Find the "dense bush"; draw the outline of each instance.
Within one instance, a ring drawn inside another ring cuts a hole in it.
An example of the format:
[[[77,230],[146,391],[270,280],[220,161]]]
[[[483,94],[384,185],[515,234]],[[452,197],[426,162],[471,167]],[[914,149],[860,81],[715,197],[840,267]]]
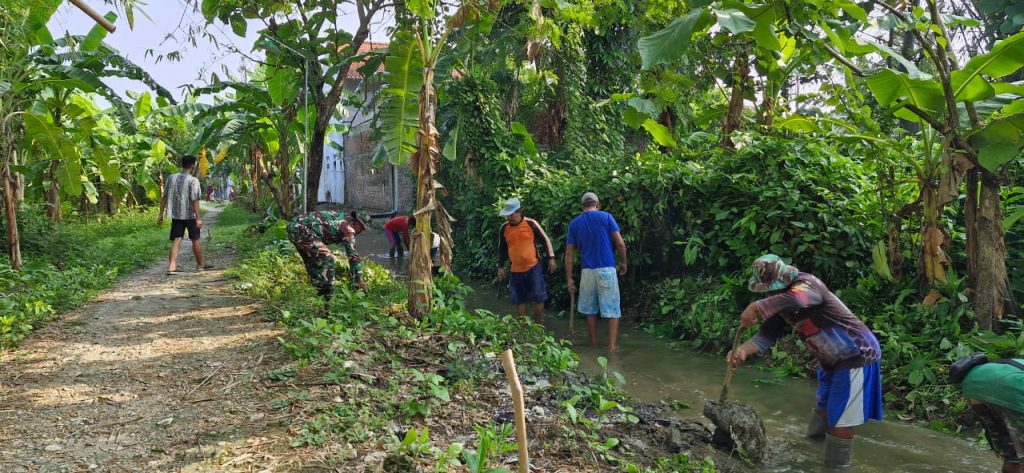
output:
[[[525,214],[542,222],[551,237],[557,253],[562,253],[567,224],[579,211],[579,196],[586,191],[595,191],[602,200],[602,208],[616,216],[629,249],[631,273],[624,285],[625,294],[635,297],[641,285],[660,277],[690,274],[728,274],[745,268],[752,259],[765,252],[775,252],[841,287],[870,272],[870,247],[882,236],[868,180],[858,163],[843,157],[826,145],[806,140],[763,138],[730,152],[715,148],[687,150],[678,156],[650,153],[600,159],[566,168],[534,162],[505,188],[462,186],[448,198],[459,223],[456,234],[458,266],[490,277],[496,260],[496,232],[503,220],[495,215],[503,199],[513,196],[521,197]],[[447,178],[460,179],[455,170]],[[560,278],[553,293],[560,293]]]

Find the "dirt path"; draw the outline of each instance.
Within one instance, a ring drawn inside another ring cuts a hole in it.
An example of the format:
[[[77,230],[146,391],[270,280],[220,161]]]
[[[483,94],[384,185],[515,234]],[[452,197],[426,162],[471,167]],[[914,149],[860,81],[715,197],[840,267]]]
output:
[[[166,258],[130,276],[96,300],[31,335],[18,349],[0,353],[0,472],[125,471],[275,471],[284,466],[281,453],[287,446],[287,419],[268,409],[276,393],[262,386],[262,374],[287,362],[276,339],[282,330],[261,318],[262,306],[257,302],[234,294],[222,271],[235,260],[231,250],[222,250],[207,256],[216,269],[165,276]],[[182,248],[178,268],[195,268],[191,250]],[[216,208],[206,214],[207,225],[215,226]]]

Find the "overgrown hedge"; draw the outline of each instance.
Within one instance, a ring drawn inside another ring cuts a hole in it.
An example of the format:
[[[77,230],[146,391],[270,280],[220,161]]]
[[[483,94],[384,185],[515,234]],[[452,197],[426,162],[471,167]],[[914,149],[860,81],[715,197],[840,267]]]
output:
[[[733,152],[703,145],[677,156],[654,152],[594,161],[566,169],[534,160],[503,187],[459,185],[446,201],[458,219],[456,266],[490,277],[496,262],[496,232],[502,221],[496,214],[502,199],[515,196],[522,200],[525,215],[539,220],[551,236],[557,253],[562,253],[567,225],[579,212],[579,195],[593,190],[602,200],[602,209],[611,212],[619,223],[630,253],[630,272],[623,286],[625,294],[636,296],[642,286],[662,277],[727,274],[743,269],[759,255],[769,251],[791,259],[801,267],[842,288],[871,273],[871,246],[881,238],[876,200],[872,198],[870,182],[859,164],[821,143],[803,140],[760,139]],[[554,294],[561,293],[562,278],[555,278]],[[447,177],[458,181],[458,171],[452,171]]]

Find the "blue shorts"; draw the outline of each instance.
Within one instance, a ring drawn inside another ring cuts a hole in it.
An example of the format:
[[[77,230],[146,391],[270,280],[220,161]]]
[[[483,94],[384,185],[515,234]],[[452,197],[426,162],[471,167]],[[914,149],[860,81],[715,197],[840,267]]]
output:
[[[599,313],[602,318],[621,318],[620,297],[616,267],[606,267],[591,269],[583,268],[579,288],[578,312],[586,316],[593,316]]]
[[[546,301],[548,297],[543,272],[543,264],[539,262],[525,272],[509,272],[509,286],[510,302],[517,305],[532,302],[542,302]]]
[[[880,363],[877,361],[861,368],[839,369],[828,371],[818,368],[819,387],[817,393],[817,407],[826,411],[829,427],[851,427],[861,425],[870,420],[883,420]]]

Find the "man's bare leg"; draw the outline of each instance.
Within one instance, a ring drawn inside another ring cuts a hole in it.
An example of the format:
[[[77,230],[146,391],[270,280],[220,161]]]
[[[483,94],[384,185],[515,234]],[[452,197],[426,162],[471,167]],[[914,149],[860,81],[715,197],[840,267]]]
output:
[[[533,321],[538,324],[543,324],[544,308],[544,302],[533,302]]]
[[[829,429],[829,434],[835,437],[843,439],[854,439],[854,431],[852,427],[834,427]]]
[[[192,249],[196,259],[197,269],[203,269],[205,265],[202,251],[201,247],[200,240],[192,240]]]
[[[525,303],[519,303],[521,304],[517,304],[517,315],[521,318],[525,318],[527,314],[527,304]]]
[[[168,272],[176,272],[176,261],[178,254],[179,248],[183,238],[177,238],[172,241],[169,257]]]
[[[617,351],[617,343],[619,323],[619,318],[608,318],[609,332],[609,351],[613,352]]]
[[[597,315],[585,315],[587,323],[587,327],[590,338],[591,344],[593,347],[597,347]]]

